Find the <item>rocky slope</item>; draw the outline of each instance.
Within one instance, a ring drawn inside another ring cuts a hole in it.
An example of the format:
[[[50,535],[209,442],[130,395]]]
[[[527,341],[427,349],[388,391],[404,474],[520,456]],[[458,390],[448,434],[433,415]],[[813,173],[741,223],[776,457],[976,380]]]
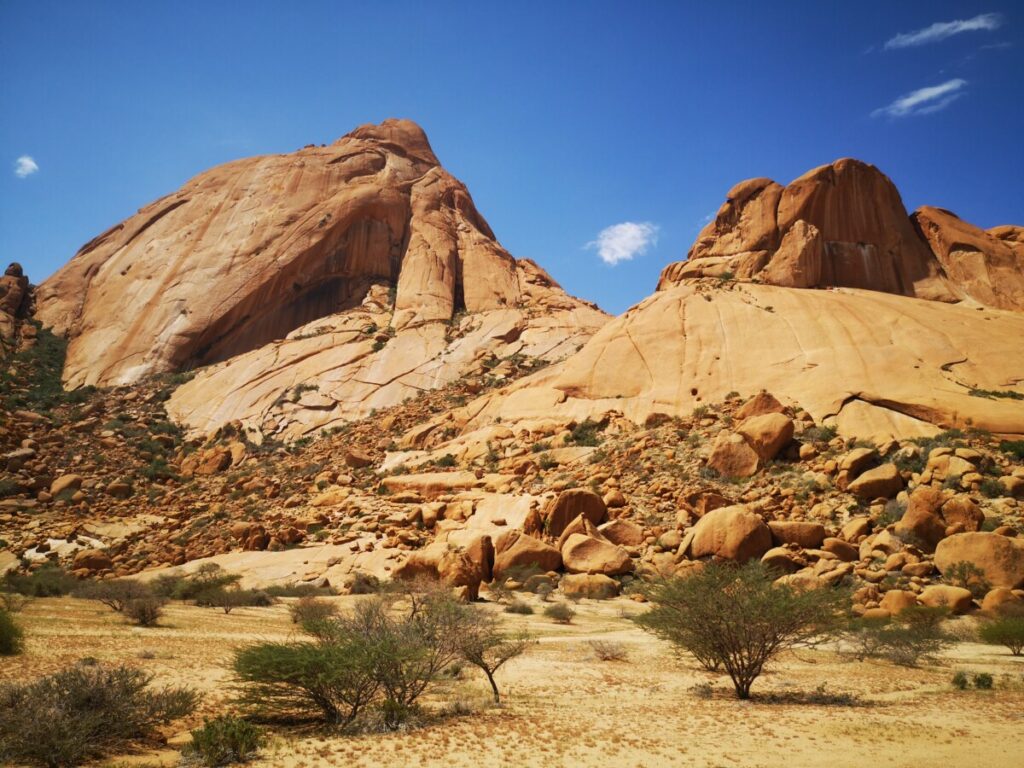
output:
[[[310,146],[292,154],[248,158],[211,169],[90,242],[62,269],[39,287],[37,318],[69,341],[64,378],[66,386],[131,384],[146,376],[207,366],[171,406],[175,418],[205,433],[235,418],[252,430],[294,437],[365,414],[478,369],[486,359],[521,353],[553,360],[572,351],[608,319],[595,306],[569,297],[534,263],[514,260],[498,243],[463,185],[441,168],[422,130],[410,121],[392,120],[359,128],[329,146]]]

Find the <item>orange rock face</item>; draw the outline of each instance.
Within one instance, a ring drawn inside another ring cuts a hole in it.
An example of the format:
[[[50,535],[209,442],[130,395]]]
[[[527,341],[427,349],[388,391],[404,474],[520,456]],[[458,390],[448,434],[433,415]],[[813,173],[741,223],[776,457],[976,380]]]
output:
[[[209,429],[232,418],[260,428],[295,388],[310,381],[328,384],[299,404],[306,414],[286,414],[273,425],[293,436],[407,397],[460,376],[483,350],[563,355],[603,324],[606,317],[593,306],[570,298],[536,264],[515,261],[499,244],[463,185],[440,166],[422,130],[410,121],[389,120],[379,125],[364,125],[327,147],[310,146],[291,154],[246,158],[211,169],[90,242],[63,268],[39,288],[37,317],[70,340],[64,378],[67,386],[125,384],[146,375],[220,364],[219,370],[199,376],[174,410],[179,418],[198,428]],[[478,330],[476,349],[459,348],[454,365],[441,360],[452,347],[448,324],[462,312],[490,315],[466,331]]]
[[[744,181],[732,188],[714,220],[704,228],[689,251],[687,260],[669,265],[662,274],[658,289],[667,289],[687,278],[724,276],[796,288],[852,287],[948,302],[967,300],[987,306],[1018,310],[1024,308],[1024,241],[1019,227],[1001,227],[987,233],[938,208],[921,208],[910,218],[894,184],[874,166],[852,159],[843,159],[808,172],[785,187],[763,178]]]

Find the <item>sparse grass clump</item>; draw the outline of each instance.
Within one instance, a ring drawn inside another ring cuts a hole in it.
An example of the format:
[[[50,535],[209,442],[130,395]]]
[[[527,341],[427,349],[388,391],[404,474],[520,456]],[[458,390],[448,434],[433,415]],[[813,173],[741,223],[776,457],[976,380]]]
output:
[[[570,624],[575,616],[576,612],[571,606],[563,602],[556,602],[546,607],[543,614],[557,623],[566,624]]]
[[[153,677],[129,666],[77,665],[29,683],[0,684],[0,762],[57,768],[79,765],[85,761],[103,756],[106,752],[147,736],[157,727],[190,714],[198,704],[198,694],[189,688],[181,687],[149,688]]]
[[[590,640],[588,643],[596,658],[602,661],[625,661],[627,657],[627,649],[622,643],[613,641],[599,640]]]
[[[211,720],[206,719],[202,728],[191,730],[192,741],[185,750],[186,754],[195,758],[203,765],[212,768],[248,761],[266,742],[266,735],[262,729],[244,719],[230,715],[221,715]]]
[[[514,599],[505,607],[504,612],[509,613],[523,615],[532,615],[534,611],[533,607],[524,601],[518,599]]]

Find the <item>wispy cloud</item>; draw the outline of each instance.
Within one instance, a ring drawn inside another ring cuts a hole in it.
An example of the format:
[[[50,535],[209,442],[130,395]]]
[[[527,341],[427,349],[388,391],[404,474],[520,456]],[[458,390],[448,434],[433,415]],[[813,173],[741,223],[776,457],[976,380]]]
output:
[[[15,168],[14,172],[17,177],[24,178],[37,172],[39,167],[35,160],[30,155],[24,155],[17,158],[15,162]]]
[[[997,13],[985,13],[966,20],[957,20],[946,22],[936,22],[927,27],[910,32],[898,34],[885,43],[884,48],[888,50],[920,46],[938,42],[958,34],[975,31],[991,31],[999,28],[1002,23],[1002,16]]]
[[[658,226],[650,222],[624,222],[604,228],[594,241],[587,243],[586,249],[596,249],[600,258],[606,263],[613,266],[622,261],[627,261],[646,252],[649,246],[657,243]]]
[[[963,94],[963,89],[967,84],[967,80],[956,78],[939,85],[921,88],[898,98],[891,103],[872,112],[872,117],[886,116],[894,118],[935,113],[945,108]]]

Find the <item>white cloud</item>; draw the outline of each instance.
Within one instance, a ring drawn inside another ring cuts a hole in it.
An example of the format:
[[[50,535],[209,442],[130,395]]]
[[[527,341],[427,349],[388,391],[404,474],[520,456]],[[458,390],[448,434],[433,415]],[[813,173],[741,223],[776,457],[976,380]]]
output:
[[[15,167],[14,174],[20,178],[25,178],[30,175],[35,173],[39,170],[39,166],[31,156],[24,155],[17,158],[15,162]]]
[[[873,111],[871,117],[886,116],[895,118],[915,115],[923,115],[938,112],[946,107],[963,94],[962,90],[967,84],[966,80],[957,78],[935,86],[921,88],[898,98],[888,105]]]
[[[649,222],[624,222],[604,228],[594,241],[587,243],[586,248],[597,249],[599,257],[607,264],[614,266],[621,261],[627,261],[646,252],[649,246],[657,243],[658,226]]]
[[[937,22],[927,27],[907,33],[898,34],[886,42],[884,47],[888,50],[919,46],[941,41],[957,34],[974,31],[991,31],[999,28],[1002,23],[1002,16],[997,13],[985,13],[969,19],[946,22]]]

